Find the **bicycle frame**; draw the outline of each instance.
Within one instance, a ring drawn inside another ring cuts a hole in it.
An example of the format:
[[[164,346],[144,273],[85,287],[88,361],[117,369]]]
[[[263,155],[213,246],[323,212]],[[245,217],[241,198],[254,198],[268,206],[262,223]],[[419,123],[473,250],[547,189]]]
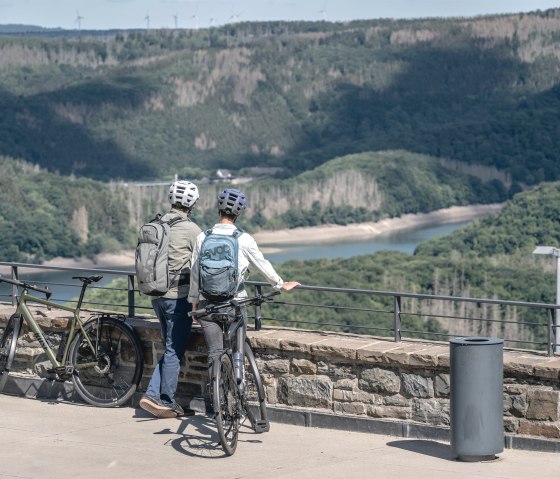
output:
[[[61,305],[52,301],[34,296],[24,290],[18,299],[18,305],[16,311],[16,315],[20,315],[31,330],[36,335],[38,340],[54,368],[62,368],[67,362],[69,350],[72,341],[76,334],[78,329],[84,332],[84,336],[91,350],[95,352],[95,348],[88,336],[84,331],[83,326],[84,322],[80,319],[80,306],[76,307]],[[28,302],[41,304],[53,309],[71,312],[73,316],[70,322],[70,327],[61,361],[58,360],[55,353],[46,338],[44,333],[31,312],[27,304]],[[95,363],[80,364],[79,368],[88,367]]]

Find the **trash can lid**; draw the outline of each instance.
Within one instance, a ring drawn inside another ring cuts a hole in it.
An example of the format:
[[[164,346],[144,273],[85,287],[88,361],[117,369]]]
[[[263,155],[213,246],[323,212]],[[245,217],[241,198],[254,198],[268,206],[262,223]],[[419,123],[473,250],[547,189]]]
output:
[[[494,345],[503,343],[503,339],[490,337],[462,337],[458,338],[454,338],[449,341],[453,344],[469,346],[475,346]]]

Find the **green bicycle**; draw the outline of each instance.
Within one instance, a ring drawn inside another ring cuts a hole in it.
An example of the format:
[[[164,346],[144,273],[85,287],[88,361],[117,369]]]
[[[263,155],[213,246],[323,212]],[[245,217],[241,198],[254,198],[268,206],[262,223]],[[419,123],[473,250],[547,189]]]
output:
[[[124,315],[100,313],[85,322],[80,317],[80,311],[87,286],[100,280],[103,276],[73,277],[83,282],[79,299],[75,308],[50,301],[51,291],[23,281],[4,278],[0,274],[0,281],[12,284],[23,290],[18,297],[16,312],[10,317],[0,340],[0,394],[6,385],[16,352],[18,339],[24,322],[40,343],[53,368],[47,371],[54,375],[55,380],[63,382],[71,380],[76,391],[83,400],[95,406],[102,407],[121,406],[133,396],[141,379],[143,370],[143,352],[140,340],[132,327],[126,323]],[[28,303],[37,303],[53,309],[72,312],[69,329],[63,333],[57,351],[30,311]],[[46,299],[30,295],[29,290],[45,294]]]

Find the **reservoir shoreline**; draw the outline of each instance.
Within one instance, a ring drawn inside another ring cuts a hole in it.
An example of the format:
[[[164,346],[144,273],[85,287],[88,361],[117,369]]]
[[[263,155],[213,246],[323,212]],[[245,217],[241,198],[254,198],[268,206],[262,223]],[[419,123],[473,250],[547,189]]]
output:
[[[345,225],[326,225],[269,231],[260,231],[253,234],[255,239],[265,254],[282,250],[282,245],[300,245],[319,243],[324,244],[368,239],[429,225],[440,225],[468,221],[499,212],[504,205],[500,204],[458,206],[437,210],[429,213],[408,214],[393,218],[389,218],[374,222],[361,223]],[[77,268],[117,268],[134,269],[135,250],[124,250],[113,253],[102,253],[92,258],[83,257],[79,258],[55,258],[44,263],[47,266],[53,266]]]

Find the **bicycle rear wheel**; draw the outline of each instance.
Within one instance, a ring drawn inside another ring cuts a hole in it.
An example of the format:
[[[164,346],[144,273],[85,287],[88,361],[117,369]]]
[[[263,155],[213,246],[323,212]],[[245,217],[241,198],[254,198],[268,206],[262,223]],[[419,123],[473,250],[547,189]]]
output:
[[[237,446],[240,415],[240,406],[237,387],[234,375],[232,362],[229,355],[223,354],[219,361],[219,366],[216,370],[213,382],[213,402],[216,422],[221,445],[225,453],[229,456],[233,455]]]
[[[135,392],[142,376],[143,364],[143,356],[141,344],[136,334],[132,328],[121,320],[107,316],[88,321],[84,326],[84,332],[80,331],[70,347],[69,359],[73,367],[73,383],[77,392],[86,402],[99,407],[112,407],[122,405],[128,401]]]
[[[248,340],[246,340],[245,347],[245,378],[244,407],[252,428],[256,433],[268,432],[270,427],[267,417],[265,389],[259,372],[257,366],[253,351]]]
[[[7,381],[16,352],[17,342],[21,326],[22,320],[21,316],[14,314],[8,321],[8,322],[0,340],[0,391],[1,393]]]

